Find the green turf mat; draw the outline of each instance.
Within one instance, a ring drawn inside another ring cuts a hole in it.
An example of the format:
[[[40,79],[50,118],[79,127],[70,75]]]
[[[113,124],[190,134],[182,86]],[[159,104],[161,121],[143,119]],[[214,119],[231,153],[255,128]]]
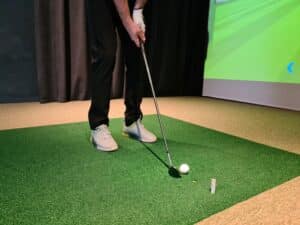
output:
[[[163,120],[165,124],[169,143],[169,147],[176,165],[186,162],[191,166],[190,174],[179,179],[172,178],[167,174],[167,169],[159,159],[166,161],[161,138],[158,143],[145,145],[121,135],[122,119],[111,119],[111,130],[120,147],[119,151],[110,154],[98,152],[89,144],[89,129],[87,123],[83,123],[0,131],[0,225],[21,224],[27,225],[68,224],[92,225],[101,224],[120,224],[124,225],[131,224],[159,224],[170,225],[193,224],[213,214],[295,177],[300,175],[300,156],[187,123],[164,116]],[[159,135],[159,128],[155,116],[145,116],[144,124]],[[210,180],[214,176],[217,180],[217,193],[213,195],[209,192]]]

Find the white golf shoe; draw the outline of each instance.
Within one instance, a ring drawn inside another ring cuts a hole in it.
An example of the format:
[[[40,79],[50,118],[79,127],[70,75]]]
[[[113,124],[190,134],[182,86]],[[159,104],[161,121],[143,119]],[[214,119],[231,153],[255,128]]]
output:
[[[140,119],[139,119],[129,126],[124,125],[123,130],[123,134],[127,135],[138,140],[142,142],[148,143],[152,143],[156,141],[157,139],[157,137],[151,132],[146,129],[143,124],[142,124]]]
[[[116,151],[118,148],[118,146],[116,142],[112,136],[110,131],[109,130],[107,125],[105,124],[99,125],[96,129],[91,131],[91,141],[95,147],[99,150],[107,152]]]

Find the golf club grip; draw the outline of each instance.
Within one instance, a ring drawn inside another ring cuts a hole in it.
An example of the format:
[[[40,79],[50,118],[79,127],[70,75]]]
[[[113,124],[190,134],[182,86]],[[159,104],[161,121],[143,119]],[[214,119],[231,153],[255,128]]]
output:
[[[170,166],[173,166],[172,160],[169,151],[168,147],[164,130],[162,124],[159,107],[157,101],[155,92],[154,87],[152,80],[151,73],[149,67],[148,61],[146,55],[144,45],[145,44],[141,43],[141,50],[145,65],[148,78],[152,93],[156,110],[159,123],[161,132],[164,140],[165,149],[168,156],[168,158]]]

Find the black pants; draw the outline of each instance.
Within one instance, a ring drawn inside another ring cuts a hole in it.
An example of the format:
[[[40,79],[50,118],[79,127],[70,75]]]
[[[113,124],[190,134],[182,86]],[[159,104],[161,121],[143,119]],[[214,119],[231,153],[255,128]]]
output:
[[[91,104],[88,115],[89,117],[90,128],[93,129],[102,124],[109,124],[108,116],[112,81],[112,74],[115,63],[116,49],[117,45],[116,30],[117,29],[120,36],[121,42],[124,52],[126,66],[125,87],[125,104],[126,108],[125,115],[125,122],[127,126],[143,116],[140,107],[142,99],[142,95],[144,86],[145,72],[145,68],[143,68],[142,58],[140,49],[136,47],[134,43],[130,38],[125,29],[122,25],[112,0],[86,0],[86,8],[89,46],[91,58]],[[132,10],[132,5],[129,6]]]

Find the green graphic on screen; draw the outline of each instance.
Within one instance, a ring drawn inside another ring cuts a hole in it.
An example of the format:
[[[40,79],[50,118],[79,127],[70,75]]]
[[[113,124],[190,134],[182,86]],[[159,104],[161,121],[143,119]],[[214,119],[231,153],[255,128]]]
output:
[[[209,29],[210,39],[205,68],[205,79],[217,79],[270,82],[291,83],[300,83],[300,0],[211,0]]]

